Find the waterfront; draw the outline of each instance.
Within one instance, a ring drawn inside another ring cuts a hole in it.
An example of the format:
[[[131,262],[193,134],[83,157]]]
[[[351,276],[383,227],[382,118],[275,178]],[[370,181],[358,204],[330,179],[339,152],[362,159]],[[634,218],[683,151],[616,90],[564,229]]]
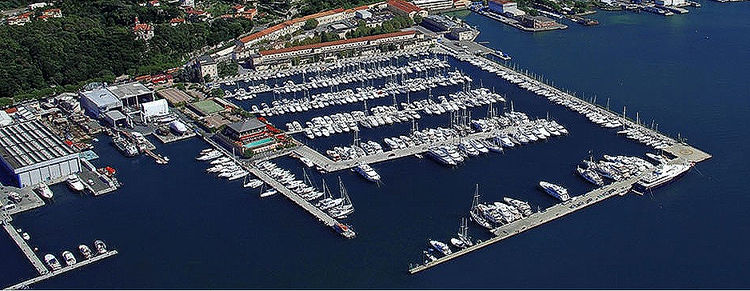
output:
[[[692,144],[713,154],[715,158],[699,165],[679,181],[648,195],[617,197],[414,277],[406,274],[407,263],[416,261],[428,238],[445,239],[457,230],[459,217],[466,215],[475,183],[480,183],[487,198],[509,195],[545,207],[555,202],[534,187],[541,178],[558,180],[577,195],[590,187],[573,173],[573,165],[589,153],[642,155],[646,148],[593,125],[575,113],[495,79],[519,110],[541,118],[548,112],[572,131],[570,136],[512,150],[503,155],[488,155],[470,160],[457,169],[447,169],[427,159],[413,158],[373,165],[382,174],[385,184],[378,188],[347,171],[333,174],[342,176],[356,205],[363,205],[351,219],[358,233],[357,240],[342,240],[283,197],[260,200],[254,192],[205,174],[203,164],[197,164],[192,158],[205,144],[194,139],[160,147],[173,160],[165,167],[157,167],[150,158],[125,159],[103,140],[96,145],[101,161],[116,168],[124,186],[116,192],[96,198],[71,194],[61,185],[55,186],[56,198],[50,205],[16,217],[16,226],[30,232],[42,250],[56,253],[100,237],[121,252],[118,256],[35,286],[39,288],[105,288],[378,287],[530,288],[665,287],[748,287],[748,279],[735,269],[750,260],[744,250],[747,215],[744,211],[746,188],[741,182],[748,173],[745,154],[736,152],[749,141],[742,126],[747,118],[750,89],[744,79],[750,66],[745,35],[750,29],[741,21],[749,6],[708,3],[698,12],[667,19],[648,14],[640,15],[601,14],[596,17],[611,19],[595,30],[574,26],[563,33],[525,34],[472,14],[468,20],[484,31],[480,38],[514,56],[514,60],[570,89],[598,94],[598,101],[611,96],[613,109],[626,103],[629,112],[639,111],[644,121],[656,116],[662,130],[674,134],[681,132]],[[21,259],[10,257],[5,262],[21,261],[0,276],[6,286],[28,276],[20,266],[30,267]],[[7,256],[20,252],[9,242],[1,245]],[[481,228],[471,226],[473,237],[486,239]],[[278,163],[288,168],[299,166],[297,161],[284,159]],[[491,76],[463,65],[473,75]]]

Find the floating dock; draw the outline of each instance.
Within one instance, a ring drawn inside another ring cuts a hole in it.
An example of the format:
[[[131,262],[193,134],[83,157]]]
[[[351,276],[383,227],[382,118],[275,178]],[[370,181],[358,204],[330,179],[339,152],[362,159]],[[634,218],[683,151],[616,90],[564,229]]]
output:
[[[4,289],[8,290],[12,290],[27,289],[31,285],[53,277],[84,266],[104,259],[118,254],[118,250],[112,250],[102,254],[96,255],[91,258],[80,261],[70,266],[65,266],[58,270],[49,271],[46,273],[39,276],[19,283],[8,287]]]
[[[19,247],[24,254],[40,275],[48,274],[48,270],[43,263],[36,254],[21,236],[11,224],[8,216],[3,222],[3,227],[13,240]]]

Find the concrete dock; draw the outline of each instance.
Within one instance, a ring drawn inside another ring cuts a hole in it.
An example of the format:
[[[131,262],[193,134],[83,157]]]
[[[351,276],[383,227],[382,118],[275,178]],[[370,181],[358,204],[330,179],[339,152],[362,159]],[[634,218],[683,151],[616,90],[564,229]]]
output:
[[[47,274],[48,270],[44,264],[41,260],[16,230],[11,224],[7,217],[3,222],[3,227],[20,249],[37,271],[41,275]]]

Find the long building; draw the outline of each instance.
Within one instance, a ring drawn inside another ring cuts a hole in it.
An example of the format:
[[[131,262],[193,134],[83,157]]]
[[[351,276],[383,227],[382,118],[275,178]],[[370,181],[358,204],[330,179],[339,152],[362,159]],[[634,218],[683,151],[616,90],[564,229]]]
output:
[[[39,121],[33,120],[28,122],[18,123],[0,128],[0,158],[6,173],[18,187],[25,187],[56,179],[65,177],[70,174],[80,172],[81,168],[80,155],[64,143]]]
[[[290,67],[296,64],[301,64],[324,60],[331,58],[338,58],[337,53],[343,51],[350,50],[360,55],[368,54],[380,51],[381,45],[392,45],[399,49],[408,48],[429,44],[432,40],[425,39],[424,35],[420,34],[415,31],[401,31],[392,33],[362,37],[308,45],[299,46],[273,50],[261,51],[252,56],[252,65],[256,70],[260,70],[272,68],[281,68]]]

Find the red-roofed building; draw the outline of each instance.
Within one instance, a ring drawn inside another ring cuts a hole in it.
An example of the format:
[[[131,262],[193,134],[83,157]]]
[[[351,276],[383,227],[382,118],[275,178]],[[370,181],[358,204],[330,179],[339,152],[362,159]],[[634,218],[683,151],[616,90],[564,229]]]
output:
[[[398,15],[406,17],[413,18],[418,15],[425,18],[428,14],[427,10],[423,9],[418,6],[406,1],[402,0],[387,0],[387,9],[392,12]]]
[[[152,7],[159,7],[160,5],[160,4],[159,0],[152,0],[147,2],[147,6]]]
[[[180,24],[185,23],[185,19],[183,18],[174,18],[170,20],[170,25],[172,26],[176,26]]]
[[[271,68],[278,68],[289,67],[298,63],[308,63],[308,59],[312,61],[337,58],[339,52],[346,51],[355,51],[360,55],[380,53],[383,46],[393,46],[396,48],[412,48],[418,46],[429,45],[433,40],[426,40],[423,35],[412,30],[410,31],[402,31],[386,34],[369,36],[301,46],[262,51],[259,52],[252,57],[252,65],[259,70]]]
[[[247,9],[241,13],[240,17],[242,17],[249,20],[253,20],[256,15],[257,15],[257,9],[253,8],[249,9]]]
[[[187,14],[187,18],[191,21],[206,21],[210,19],[211,18],[211,14],[205,11],[193,9],[194,8],[189,8],[184,12]]]
[[[237,5],[232,6],[232,11],[234,14],[238,14],[244,12],[245,10],[245,6],[239,4],[235,4]]]
[[[140,22],[136,16],[135,18],[135,24],[133,28],[133,31],[136,36],[136,39],[141,39],[145,41],[147,41],[151,39],[154,35],[154,30],[153,26],[150,25],[145,23],[140,23]]]
[[[17,25],[22,26],[26,24],[31,22],[31,12],[27,12],[16,16],[12,16],[7,18],[6,21],[8,25]]]
[[[61,18],[62,16],[62,14],[61,9],[57,8],[52,8],[54,9],[48,9],[44,11],[43,11],[41,16],[43,16],[55,18]]]

